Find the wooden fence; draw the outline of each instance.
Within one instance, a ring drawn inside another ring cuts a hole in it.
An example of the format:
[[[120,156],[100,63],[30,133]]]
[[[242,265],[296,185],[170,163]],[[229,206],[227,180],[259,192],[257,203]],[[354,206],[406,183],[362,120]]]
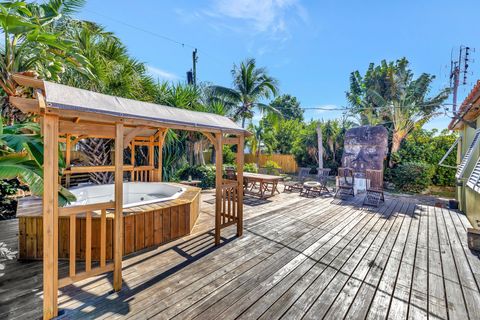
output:
[[[298,166],[295,159],[293,155],[287,154],[260,154],[259,166],[261,167],[265,166],[266,162],[269,160],[276,162],[282,169],[284,173],[296,173],[298,170]],[[244,163],[257,163],[256,155],[252,154],[244,154]],[[212,164],[211,159],[211,151],[204,151],[204,157],[206,164]]]
[[[287,154],[261,154],[258,162],[260,167],[265,166],[265,163],[270,160],[275,162],[282,168],[283,172],[288,173],[293,173],[297,172],[298,166],[293,155]],[[256,155],[252,154],[245,154],[245,163],[257,163],[257,159]]]

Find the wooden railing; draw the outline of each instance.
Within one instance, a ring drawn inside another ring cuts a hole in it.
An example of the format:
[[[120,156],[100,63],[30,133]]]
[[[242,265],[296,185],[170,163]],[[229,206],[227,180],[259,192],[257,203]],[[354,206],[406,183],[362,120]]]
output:
[[[109,202],[69,207],[59,208],[59,216],[66,216],[70,218],[69,239],[69,276],[60,279],[58,284],[59,288],[93,276],[114,270],[114,263],[107,264],[106,257],[106,249],[107,245],[106,234],[107,232],[106,227],[107,223],[106,221],[107,209],[115,208],[115,202],[111,201]],[[85,270],[82,272],[77,272],[76,267],[76,229],[77,217],[85,213]],[[100,211],[100,258],[98,267],[92,268],[92,214],[99,214],[94,211]],[[115,214],[113,218],[118,220],[119,216]]]
[[[239,186],[237,181],[224,179],[222,182],[222,194],[221,217],[221,228],[223,228],[231,225],[237,223],[238,219],[238,210],[239,202],[238,200]],[[241,189],[240,192],[244,192]]]
[[[123,172],[130,172],[132,182],[151,182],[156,181],[156,176],[155,172],[157,169],[153,166],[139,166],[135,167],[131,165],[123,165]],[[114,172],[114,166],[77,166],[75,167],[71,167],[63,172],[65,179],[65,185],[69,188],[70,184],[69,178],[73,175],[82,175],[88,174],[94,172]]]
[[[131,172],[131,180],[134,182],[152,182],[153,180],[155,167],[153,166],[141,166],[137,167],[134,167],[132,171]]]

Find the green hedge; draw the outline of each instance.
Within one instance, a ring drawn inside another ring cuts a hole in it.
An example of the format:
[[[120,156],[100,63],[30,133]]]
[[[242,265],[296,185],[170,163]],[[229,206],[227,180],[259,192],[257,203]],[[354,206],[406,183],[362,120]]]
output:
[[[395,168],[391,170],[392,179],[397,189],[401,190],[401,191],[418,193],[423,191],[429,187],[432,183],[432,178],[435,172],[435,168],[433,166],[426,163],[418,162],[406,162],[408,163],[398,164]]]
[[[198,185],[203,189],[206,189],[215,187],[215,183],[216,169],[214,165],[206,165],[204,166],[186,166],[178,170],[175,175],[175,180],[187,180],[190,175],[193,180],[199,180],[202,182]]]

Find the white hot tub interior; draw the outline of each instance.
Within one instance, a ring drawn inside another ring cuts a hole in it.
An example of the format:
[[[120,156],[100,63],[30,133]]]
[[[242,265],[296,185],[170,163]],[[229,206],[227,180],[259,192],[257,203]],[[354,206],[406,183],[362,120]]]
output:
[[[123,184],[123,208],[129,208],[141,205],[170,200],[178,198],[186,189],[182,187],[160,182],[128,182]],[[105,185],[91,185],[78,187],[69,189],[76,197],[76,201],[70,204],[70,206],[83,205],[107,202],[114,200],[114,184],[109,184]]]

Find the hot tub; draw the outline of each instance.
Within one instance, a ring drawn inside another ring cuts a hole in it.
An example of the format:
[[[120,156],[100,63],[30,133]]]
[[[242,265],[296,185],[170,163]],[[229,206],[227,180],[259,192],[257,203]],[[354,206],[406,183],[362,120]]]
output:
[[[123,207],[124,209],[176,199],[182,195],[186,189],[185,187],[159,182],[128,182],[123,184]],[[106,185],[88,185],[69,189],[76,197],[77,200],[69,205],[72,206],[92,204],[106,202],[114,200],[114,184],[108,184]]]
[[[123,256],[142,250],[154,247],[190,234],[198,217],[200,209],[200,188],[171,183],[147,182],[124,182],[123,196]],[[43,258],[43,224],[41,199],[24,198],[19,201],[17,213],[19,220],[19,258],[24,260],[39,259]],[[78,198],[71,206],[108,202],[114,200],[114,185],[90,185],[70,189]],[[69,259],[69,240],[70,220],[69,216],[60,216],[58,220],[58,232],[59,236],[58,251],[58,259]],[[85,260],[86,244],[86,219],[84,213],[76,216],[76,259]],[[99,260],[100,254],[100,212],[94,211],[92,215],[91,228],[92,226],[91,253],[92,260]],[[106,259],[113,259],[113,213],[107,210],[106,221]]]

